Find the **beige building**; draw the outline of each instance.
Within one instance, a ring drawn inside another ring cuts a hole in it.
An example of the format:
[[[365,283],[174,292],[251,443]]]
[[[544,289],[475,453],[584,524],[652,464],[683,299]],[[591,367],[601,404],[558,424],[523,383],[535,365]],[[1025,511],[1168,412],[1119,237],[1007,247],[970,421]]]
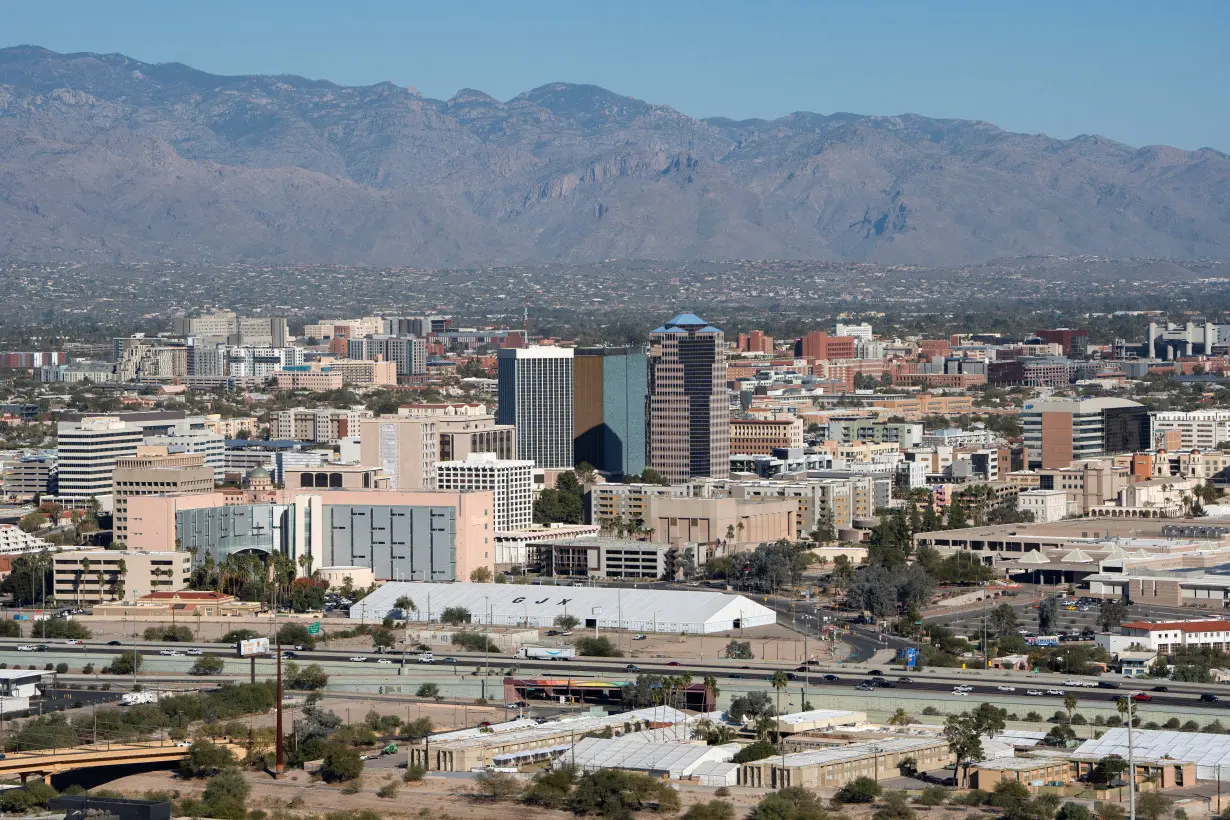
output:
[[[320,392],[341,389],[343,385],[343,378],[340,370],[334,370],[331,365],[327,365],[320,362],[313,362],[308,364],[288,367],[275,371],[273,376],[274,388],[281,390],[303,390]]]
[[[326,358],[321,361],[328,366],[333,373],[340,375],[343,384],[359,387],[390,386],[397,384],[396,362],[386,360],[379,358],[368,360],[341,358]]]
[[[321,488],[355,490],[389,490],[389,479],[376,467],[369,467],[358,464],[327,463],[316,467],[286,467],[284,471],[284,486],[288,488]]]
[[[1064,468],[1037,469],[1039,480],[1038,489],[1057,489],[1065,491],[1067,495],[1069,511],[1081,515],[1088,514],[1092,508],[1109,503],[1117,498],[1121,490],[1133,483],[1130,457],[1122,457],[1081,461]]]
[[[838,789],[855,779],[865,777],[877,780],[899,776],[899,764],[908,757],[913,759],[918,770],[927,771],[942,768],[954,759],[943,737],[889,737],[881,739],[830,746],[814,750],[774,756],[753,762],[740,764],[736,782],[742,787],[780,789],[798,786],[809,789]]]
[[[231,440],[239,438],[241,431],[246,431],[249,438],[255,438],[259,429],[259,421],[255,416],[224,418],[219,414],[209,414],[205,417],[205,428],[211,432],[220,435],[225,439]]]
[[[731,433],[730,450],[731,454],[750,455],[760,454],[770,455],[775,448],[802,448],[804,444],[804,424],[801,418],[782,419],[737,419],[730,422]]]
[[[188,552],[92,549],[60,552],[53,556],[54,593],[57,600],[82,604],[135,599],[157,591],[171,591],[183,589],[187,585],[191,570],[192,556]]]
[[[360,459],[363,466],[380,468],[389,480],[389,488],[393,490],[429,490],[435,487],[436,465],[439,460],[439,441],[436,423],[428,418],[383,415],[375,418],[362,419],[360,423]]]
[[[726,540],[739,544],[752,544],[777,541],[783,539],[794,540],[796,536],[797,503],[792,499],[775,500],[695,497],[681,498],[653,497],[648,502],[645,526],[653,530],[651,540],[661,543],[708,542]]]
[[[327,407],[314,408],[295,408],[271,413],[270,430],[270,439],[327,443],[335,446],[340,439],[358,435],[361,419],[373,417],[371,411],[359,406],[343,409]]]
[[[115,542],[126,542],[128,535],[128,502],[131,497],[168,493],[187,494],[208,493],[214,490],[214,469],[205,465],[204,456],[200,454],[168,454],[168,447],[141,445],[136,456],[118,459],[113,475],[114,518],[113,525]]]

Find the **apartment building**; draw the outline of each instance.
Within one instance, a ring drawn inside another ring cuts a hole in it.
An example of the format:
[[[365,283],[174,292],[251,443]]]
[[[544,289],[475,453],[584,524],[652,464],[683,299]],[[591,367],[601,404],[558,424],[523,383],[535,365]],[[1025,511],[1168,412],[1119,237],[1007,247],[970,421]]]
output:
[[[163,435],[145,436],[145,443],[152,446],[163,446],[172,454],[198,454],[204,459],[204,463],[213,470],[215,480],[221,481],[225,480],[226,462],[226,451],[225,440],[221,435],[188,423],[173,428]]]
[[[294,366],[275,371],[273,378],[275,389],[302,390],[320,392],[342,389],[343,379],[341,370],[334,370],[332,366],[318,362],[313,362],[299,366]]]
[[[857,418],[859,419],[832,419],[827,423],[826,438],[844,444],[851,444],[856,442],[893,443],[903,448],[915,447],[921,444],[923,436],[923,425],[919,423],[878,421],[871,419]]]
[[[242,434],[246,433],[246,437],[255,437],[259,429],[259,420],[254,416],[224,418],[219,414],[209,414],[204,417],[205,429],[220,436],[225,440],[231,440],[240,438]]]
[[[144,439],[141,428],[127,423],[116,417],[87,417],[77,421],[60,421],[57,426],[58,450],[57,484],[59,497],[69,501],[85,501],[95,497],[108,508],[112,491],[112,478],[118,459],[135,456]]]
[[[497,423],[516,427],[517,459],[534,461],[537,466],[546,469],[569,469],[573,467],[575,408],[574,350],[566,348],[536,346],[525,348],[502,348],[498,354],[498,400]]]
[[[360,406],[343,409],[326,407],[314,408],[295,408],[272,413],[270,421],[270,437],[275,440],[285,440],[317,442],[335,445],[343,438],[358,435],[362,418],[372,418],[372,412]]]
[[[347,341],[347,358],[358,360],[381,360],[395,363],[397,376],[420,376],[426,374],[427,345],[425,339],[406,335],[380,334],[358,338],[352,338]]]
[[[770,455],[776,449],[802,448],[804,444],[804,424],[801,418],[761,419],[732,419],[730,423],[730,450],[731,454],[750,455]]]
[[[832,336],[822,331],[811,331],[796,342],[796,354],[797,358],[826,360],[835,359],[855,359],[857,340],[852,336]]]
[[[534,464],[531,460],[514,460],[498,459],[494,453],[471,453],[461,460],[436,462],[436,489],[443,491],[491,491],[494,499],[494,527],[497,533],[529,529],[533,522]]]
[[[217,311],[203,316],[178,318],[173,321],[173,334],[180,337],[194,337],[201,343],[208,345],[215,344],[249,345],[264,347],[286,347],[288,338],[286,319],[282,317],[241,317],[230,311]]]
[[[91,549],[62,551],[53,555],[54,596],[58,601],[86,605],[107,601],[134,600],[157,591],[172,591],[186,588],[191,572],[192,555],[185,551],[106,550]]]
[[[202,454],[170,454],[166,446],[140,446],[135,456],[118,459],[113,474],[112,491],[114,508],[113,523],[114,541],[126,543],[128,534],[128,500],[135,496],[169,493],[190,494],[213,492],[215,484],[214,468],[207,465]]]
[[[698,477],[724,477],[729,474],[730,446],[730,405],[727,388],[727,359],[723,332],[692,313],[678,315],[650,333],[648,387],[649,465],[669,480],[679,482]]]

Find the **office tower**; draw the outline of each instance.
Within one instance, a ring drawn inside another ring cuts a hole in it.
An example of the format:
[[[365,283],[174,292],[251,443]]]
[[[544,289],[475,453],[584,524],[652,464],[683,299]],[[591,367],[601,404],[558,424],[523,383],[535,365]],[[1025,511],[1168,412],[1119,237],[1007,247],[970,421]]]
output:
[[[359,424],[361,465],[380,468],[389,477],[389,490],[411,490],[434,489],[439,445],[436,424],[430,419],[425,419],[386,415],[375,418],[363,418]]]
[[[1021,414],[1024,441],[1028,454],[1028,469],[1066,468],[1076,461],[1119,453],[1130,453],[1151,448],[1150,419],[1147,408],[1133,401],[1111,398],[1097,398],[1085,400],[1041,399],[1027,402]]]
[[[574,460],[576,464],[586,462],[608,477],[619,479],[626,475],[638,475],[645,469],[645,402],[648,380],[648,358],[641,349],[628,347],[580,348],[574,352]]]
[[[300,408],[271,412],[270,437],[275,440],[307,441],[336,444],[342,439],[358,435],[361,420],[372,416],[372,412],[357,406],[346,409],[325,407],[315,408]]]
[[[534,463],[529,460],[500,460],[493,453],[472,453],[463,460],[445,461],[436,464],[436,485],[438,491],[491,491],[494,496],[494,529],[499,532],[529,529],[532,523],[533,503],[533,479]]]
[[[113,519],[114,541],[126,543],[128,532],[128,498],[135,496],[169,493],[183,494],[212,492],[215,485],[214,468],[206,464],[203,454],[171,454],[166,447],[139,447],[135,456],[118,459],[113,475],[114,514]]]
[[[574,350],[542,346],[523,348],[506,348],[498,351],[498,400],[497,423],[514,425],[516,430],[517,458],[533,460],[539,467],[546,469],[569,469],[573,468],[574,392]]]
[[[57,426],[58,448],[58,496],[67,500],[110,499],[113,473],[119,459],[136,455],[138,447],[143,443],[142,429],[114,417],[87,417],[77,421],[60,421]]]
[[[672,481],[681,482],[694,477],[725,477],[729,475],[730,441],[729,405],[726,386],[727,368],[724,333],[693,314],[680,314],[650,333],[648,380],[649,466]]]

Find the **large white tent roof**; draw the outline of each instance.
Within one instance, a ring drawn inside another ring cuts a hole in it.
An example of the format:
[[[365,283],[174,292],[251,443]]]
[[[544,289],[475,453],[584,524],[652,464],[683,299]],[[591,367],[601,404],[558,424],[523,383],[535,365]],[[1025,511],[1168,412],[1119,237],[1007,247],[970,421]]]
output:
[[[679,778],[689,776],[695,768],[703,763],[730,761],[741,747],[738,743],[718,746],[686,743],[643,743],[623,738],[583,738],[568,752],[557,759],[555,766],[576,764],[582,770],[615,769],[650,772],[668,772],[670,777]]]
[[[1196,763],[1196,779],[1230,778],[1230,735],[1211,734],[1162,730],[1133,730],[1132,744],[1134,758]],[[1126,759],[1128,755],[1128,732],[1126,728],[1114,728],[1106,731],[1102,737],[1086,741],[1071,754],[1079,756],[1095,756],[1099,759],[1111,754],[1118,754]]]
[[[714,591],[690,591],[636,588],[574,587],[507,584],[388,582],[350,608],[350,618],[379,621],[396,608],[397,599],[407,595],[418,610],[407,614],[409,620],[420,622],[437,619],[447,607],[462,607],[470,611],[472,622],[506,626],[551,627],[558,615],[571,614],[591,629],[596,618],[598,628],[619,628],[646,632],[709,633],[776,623],[776,612],[744,596]]]

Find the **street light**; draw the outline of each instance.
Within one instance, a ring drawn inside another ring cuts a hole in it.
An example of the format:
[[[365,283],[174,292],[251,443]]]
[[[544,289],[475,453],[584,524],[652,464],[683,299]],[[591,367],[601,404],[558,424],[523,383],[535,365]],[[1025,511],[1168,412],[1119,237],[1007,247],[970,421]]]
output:
[[[491,613],[489,599],[489,595],[483,595],[487,612],[487,618],[486,629],[484,633],[484,667],[482,683],[482,698],[486,701],[486,682],[489,671],[490,622],[491,620]]]

